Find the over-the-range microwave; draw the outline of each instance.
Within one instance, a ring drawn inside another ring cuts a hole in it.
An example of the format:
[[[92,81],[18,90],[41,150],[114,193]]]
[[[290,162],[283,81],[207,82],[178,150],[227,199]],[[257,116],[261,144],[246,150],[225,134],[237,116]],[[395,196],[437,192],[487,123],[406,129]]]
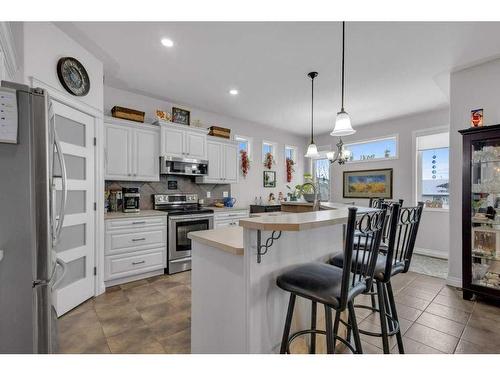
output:
[[[208,174],[208,160],[203,160],[193,159],[173,157],[163,157],[163,155],[160,159],[160,174],[180,175],[191,176],[204,176]]]

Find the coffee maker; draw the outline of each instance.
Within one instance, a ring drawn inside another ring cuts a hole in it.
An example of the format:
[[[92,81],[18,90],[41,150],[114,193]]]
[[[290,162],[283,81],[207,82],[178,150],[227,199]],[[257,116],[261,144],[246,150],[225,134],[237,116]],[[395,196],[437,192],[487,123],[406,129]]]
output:
[[[129,213],[132,212],[138,212],[141,210],[139,209],[140,197],[139,188],[122,188],[123,204],[122,202],[123,212]]]

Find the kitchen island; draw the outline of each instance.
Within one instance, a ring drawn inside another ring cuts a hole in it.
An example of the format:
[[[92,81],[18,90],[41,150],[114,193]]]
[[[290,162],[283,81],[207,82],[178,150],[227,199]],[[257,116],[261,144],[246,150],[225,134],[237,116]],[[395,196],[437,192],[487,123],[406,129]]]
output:
[[[332,203],[329,210],[303,213],[271,213],[240,220],[239,227],[226,228],[188,233],[192,242],[192,308],[191,347],[192,353],[275,353],[279,351],[289,295],[275,285],[277,276],[293,265],[313,261],[324,261],[335,252],[342,251],[343,228],[348,216],[347,206]],[[295,310],[292,331],[308,327],[310,323],[310,304],[299,298]],[[322,316],[318,313],[318,327],[322,326]],[[323,338],[319,338],[317,346],[320,351]]]

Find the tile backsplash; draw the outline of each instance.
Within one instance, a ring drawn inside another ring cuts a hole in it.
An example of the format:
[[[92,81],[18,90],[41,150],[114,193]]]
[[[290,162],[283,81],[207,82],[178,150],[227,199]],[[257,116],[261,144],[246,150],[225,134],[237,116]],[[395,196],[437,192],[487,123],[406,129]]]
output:
[[[231,184],[198,184],[194,183],[191,177],[167,175],[160,175],[160,182],[105,181],[105,190],[121,190],[122,187],[138,187],[140,192],[140,209],[144,210],[153,209],[152,194],[165,194],[188,193],[193,193],[198,194],[199,199],[203,199],[205,205],[209,205],[218,200],[223,200],[223,192],[228,192],[229,196],[231,195]],[[211,194],[211,198],[207,198],[208,190]],[[175,182],[177,182],[177,189],[173,189]]]

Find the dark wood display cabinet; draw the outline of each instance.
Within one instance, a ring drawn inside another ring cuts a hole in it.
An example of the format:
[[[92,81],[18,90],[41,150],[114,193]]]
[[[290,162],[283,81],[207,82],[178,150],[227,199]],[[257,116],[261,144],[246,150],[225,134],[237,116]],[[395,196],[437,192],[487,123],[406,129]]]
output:
[[[462,263],[463,295],[464,299],[471,299],[474,294],[496,298],[500,298],[500,125],[466,129],[460,131],[463,137],[462,232],[462,250],[463,256]]]

